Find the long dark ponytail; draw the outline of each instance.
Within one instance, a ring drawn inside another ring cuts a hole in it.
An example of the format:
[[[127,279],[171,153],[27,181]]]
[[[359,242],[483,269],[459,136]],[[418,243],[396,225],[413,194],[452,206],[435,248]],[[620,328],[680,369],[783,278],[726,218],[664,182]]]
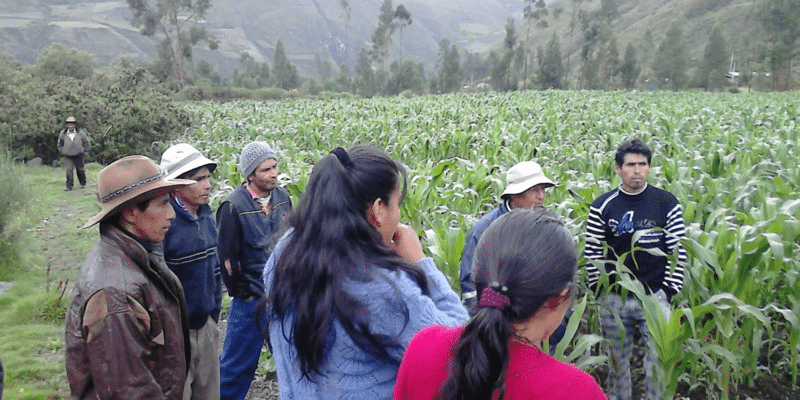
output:
[[[326,342],[335,317],[362,350],[391,362],[400,363],[390,357],[388,349],[401,346],[395,338],[371,333],[368,328],[370,316],[364,313],[362,301],[348,293],[343,286],[343,280],[367,281],[378,278],[370,271],[373,267],[405,271],[417,280],[424,293],[428,293],[427,280],[421,268],[405,261],[383,243],[380,234],[366,219],[366,210],[378,197],[388,204],[391,194],[399,187],[405,195],[407,177],[404,167],[379,150],[368,146],[358,145],[345,150],[338,148],[318,161],[313,170],[303,196],[289,220],[293,230],[276,265],[268,299],[268,310],[274,323],[283,321],[288,312],[294,315],[293,324],[283,327],[284,338],[295,344],[303,376],[312,380],[319,371],[325,357]]]
[[[509,356],[508,343],[516,335],[513,323],[523,321],[534,315],[548,298],[559,296],[562,290],[572,281],[577,265],[577,251],[571,234],[554,213],[544,210],[534,211],[517,209],[508,213],[491,224],[479,240],[473,261],[473,276],[480,296],[484,288],[491,287],[495,291],[509,298],[509,304],[504,307],[481,307],[465,327],[454,349],[447,377],[437,394],[436,399],[491,399],[495,391],[499,391],[500,398],[504,398]]]

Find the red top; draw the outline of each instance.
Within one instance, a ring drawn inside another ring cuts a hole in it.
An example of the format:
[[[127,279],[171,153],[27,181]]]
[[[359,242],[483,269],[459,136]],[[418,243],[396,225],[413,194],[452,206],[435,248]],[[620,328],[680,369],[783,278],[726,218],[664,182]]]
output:
[[[592,376],[574,366],[559,361],[537,348],[525,345],[515,341],[509,341],[509,371],[506,381],[506,398],[512,399],[583,400],[607,400],[606,396]],[[421,331],[413,337],[402,361],[394,391],[394,399],[433,399],[437,391],[446,378],[448,365],[452,351],[464,327],[451,328],[442,326],[431,326]],[[499,392],[493,397],[497,399]]]

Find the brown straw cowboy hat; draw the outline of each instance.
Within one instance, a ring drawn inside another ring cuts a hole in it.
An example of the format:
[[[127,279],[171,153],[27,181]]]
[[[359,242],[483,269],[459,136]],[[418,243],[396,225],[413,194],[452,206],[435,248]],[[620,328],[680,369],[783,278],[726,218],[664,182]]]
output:
[[[179,187],[196,183],[192,180],[177,179],[169,180],[165,178],[166,174],[153,160],[144,156],[134,155],[119,159],[101,170],[98,174],[98,196],[102,209],[98,214],[89,219],[83,228],[87,228],[121,211],[126,207],[171,191]]]

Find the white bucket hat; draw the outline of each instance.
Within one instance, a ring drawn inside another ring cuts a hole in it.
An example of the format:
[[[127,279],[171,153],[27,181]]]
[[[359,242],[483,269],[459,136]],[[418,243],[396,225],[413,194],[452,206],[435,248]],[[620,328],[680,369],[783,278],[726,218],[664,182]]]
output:
[[[162,154],[160,166],[167,174],[165,179],[175,179],[181,175],[194,169],[206,166],[212,173],[218,164],[205,157],[194,147],[185,143],[180,143],[170,147]]]
[[[517,164],[508,170],[506,178],[507,185],[501,196],[501,199],[508,195],[515,194],[519,194],[539,184],[546,184],[547,187],[556,186],[554,182],[545,176],[541,167],[538,163],[531,161],[525,161]]]

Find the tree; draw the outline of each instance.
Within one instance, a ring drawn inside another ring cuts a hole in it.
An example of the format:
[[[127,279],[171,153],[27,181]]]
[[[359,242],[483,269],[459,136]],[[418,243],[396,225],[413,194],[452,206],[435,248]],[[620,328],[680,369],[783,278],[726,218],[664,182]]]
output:
[[[373,97],[377,92],[377,88],[375,76],[369,54],[366,50],[362,48],[359,54],[359,60],[355,71],[357,78],[355,85],[356,93],[361,96],[369,98]]]
[[[394,17],[396,21],[396,25],[399,29],[400,35],[400,59],[403,60],[403,29],[412,23],[411,13],[405,7],[401,4],[397,6],[395,12]]]
[[[203,19],[207,11],[211,6],[210,0],[153,0],[151,5],[151,0],[126,0],[133,15],[132,26],[140,28],[140,33],[145,36],[152,37],[158,32],[163,37],[160,43],[159,54],[170,66],[171,72],[178,86],[182,87],[185,82],[184,67],[184,60],[191,60],[193,47],[201,43],[207,44],[210,50],[217,50],[218,43],[214,36],[203,27],[199,25],[199,21]]]
[[[466,82],[471,85],[476,81],[482,80],[490,75],[491,68],[491,64],[488,59],[484,58],[477,54],[466,51],[463,58],[462,69]]]
[[[233,82],[235,86],[253,89],[268,87],[271,83],[270,78],[270,69],[266,62],[262,63],[258,63],[249,53],[245,52],[240,54],[240,62],[241,72],[238,68],[234,70]]]
[[[491,83],[495,90],[504,91],[516,90],[517,86],[517,81],[512,79],[513,74],[511,70],[511,64],[515,55],[516,31],[514,20],[509,18],[505,27],[506,31],[506,35],[503,42],[504,44],[502,54],[498,57],[493,51],[490,55],[490,59],[493,59],[491,74]]]
[[[442,93],[449,93],[457,91],[460,87],[463,79],[463,72],[460,65],[460,56],[457,48],[454,43],[452,46],[447,38],[443,38],[439,44],[439,54],[437,63],[438,69],[438,79],[436,89]]]
[[[394,11],[391,0],[384,0],[380,10],[379,23],[372,37],[372,55],[375,60],[381,63],[381,69],[385,71],[385,65],[389,57],[389,47],[391,43],[391,37],[395,29],[394,18]]]
[[[567,57],[564,76],[565,82],[569,81],[570,62],[572,50],[572,42],[575,28],[578,24],[580,13],[580,7],[582,3],[590,0],[572,0],[572,10],[569,25],[569,40],[567,46]],[[567,87],[566,83],[564,87]]]
[[[613,81],[619,72],[619,54],[617,37],[613,35],[606,49],[605,59],[603,60],[602,75],[606,83],[606,89],[611,89],[613,85]]]
[[[315,64],[318,74],[320,78],[323,82],[331,78],[333,73],[332,65],[328,58],[323,59],[323,58],[319,53],[315,53]]]
[[[345,64],[341,64],[339,74],[337,77],[336,82],[338,85],[340,91],[348,92],[352,92],[352,79],[349,67]]]
[[[296,67],[288,60],[281,39],[277,40],[274,58],[274,64],[275,86],[287,90],[296,89],[299,85],[299,76]]]
[[[344,21],[344,37],[345,59],[345,64],[349,64],[350,61],[349,56],[348,31],[348,27],[351,16],[351,11],[350,6],[348,0],[339,0],[339,4],[343,11]]]
[[[392,74],[388,81],[387,88],[387,94],[392,95],[400,94],[404,91],[409,90],[419,95],[423,94],[424,88],[424,68],[423,63],[411,59],[407,60],[403,60],[402,63],[394,62],[392,65]]]
[[[707,90],[717,90],[725,86],[725,77],[728,67],[728,49],[723,35],[721,26],[716,23],[712,30],[708,43],[705,48],[703,58],[699,67],[696,72],[695,80],[696,86],[704,88]]]
[[[562,62],[559,39],[554,31],[552,36],[543,55],[540,55],[539,86],[542,90],[551,89],[561,89],[565,69]]]
[[[756,14],[767,34],[769,41],[768,59],[770,64],[773,80],[773,88],[780,90],[789,90],[791,86],[791,61],[797,57],[800,46],[800,0],[760,0],[757,5]]]
[[[72,77],[81,80],[89,78],[93,75],[94,58],[91,54],[73,49],[69,49],[60,43],[55,43],[50,49],[46,50],[39,55],[35,67],[36,74],[41,77],[50,78],[59,76],[66,77]]]
[[[636,54],[636,49],[633,44],[629,43],[626,49],[623,62],[619,70],[622,80],[623,86],[629,90],[633,88],[640,73],[640,69],[637,63]]]
[[[686,85],[687,57],[687,50],[684,41],[683,34],[682,21],[678,20],[672,22],[667,32],[665,37],[659,46],[658,51],[656,55],[654,69],[657,77],[674,91],[682,89]]]
[[[525,0],[526,5],[523,10],[523,15],[526,21],[526,37],[523,46],[524,50],[523,71],[524,82],[523,85],[523,89],[527,89],[528,63],[529,59],[528,50],[530,46],[530,36],[531,26],[534,20],[537,28],[541,28],[543,29],[548,27],[548,21],[543,18],[549,14],[544,0]]]

